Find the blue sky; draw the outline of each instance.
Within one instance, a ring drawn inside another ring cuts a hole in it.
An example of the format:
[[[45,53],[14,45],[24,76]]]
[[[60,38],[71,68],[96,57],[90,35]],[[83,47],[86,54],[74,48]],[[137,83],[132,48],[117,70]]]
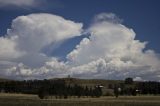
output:
[[[159,45],[160,33],[160,16],[159,12],[160,8],[160,0],[26,0],[0,0],[0,64],[1,68],[0,73],[0,77],[8,77],[16,79],[32,79],[36,78],[39,79],[55,77],[64,77],[70,75],[74,77],[87,78],[122,79],[125,77],[132,77],[136,80],[160,80],[160,49]],[[120,19],[123,22],[119,22]]]

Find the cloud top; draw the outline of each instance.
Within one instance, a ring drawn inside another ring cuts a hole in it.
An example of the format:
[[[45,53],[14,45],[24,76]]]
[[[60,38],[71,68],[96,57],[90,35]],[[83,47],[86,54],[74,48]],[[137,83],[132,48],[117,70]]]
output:
[[[55,44],[53,46],[62,41],[73,37],[81,35],[83,23],[76,23],[72,21],[68,20],[65,19],[59,16],[48,14],[44,14],[40,13],[42,14],[31,14],[27,16],[20,16],[13,20],[12,24],[12,28],[8,30],[8,32],[7,36],[14,37],[12,36],[17,37],[16,42],[17,42],[20,49],[22,50],[35,52],[36,51],[38,52],[46,46],[51,44]]]

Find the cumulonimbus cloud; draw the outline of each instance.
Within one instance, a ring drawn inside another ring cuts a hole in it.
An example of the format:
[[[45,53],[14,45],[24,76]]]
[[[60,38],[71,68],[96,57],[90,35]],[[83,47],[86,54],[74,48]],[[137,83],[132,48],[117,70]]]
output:
[[[96,16],[93,22],[89,28],[84,30],[82,28],[83,23],[77,23],[70,20],[67,20],[62,17],[50,14],[33,14],[25,16],[20,16],[13,20],[12,24],[11,29],[9,29],[5,37],[0,37],[0,43],[5,45],[0,47],[0,56],[0,66],[2,67],[0,73],[1,76],[20,79],[32,79],[36,78],[38,79],[58,77],[64,77],[70,75],[74,77],[89,78],[122,79],[128,77],[132,77],[136,80],[160,80],[160,60],[159,55],[152,50],[145,50],[147,42],[140,42],[139,40],[135,40],[136,33],[132,29],[127,27],[121,23],[122,21],[115,14],[111,13],[103,13]],[[90,34],[89,38],[83,38],[81,42],[77,45],[75,49],[70,52],[66,57],[68,61],[59,61],[57,57],[50,57],[46,55],[42,50],[48,46],[57,47],[56,45],[63,43],[64,39],[69,39],[76,36],[80,36],[83,30],[86,34]],[[12,58],[12,54],[14,54]]]
[[[103,13],[98,15],[97,15],[94,22],[91,26],[87,31],[91,36],[88,38],[84,38],[76,48],[67,56],[69,60],[69,64],[71,64],[77,66],[73,68],[74,72],[76,76],[86,77],[87,78],[89,74],[89,76],[99,78],[113,78],[122,79],[129,76],[134,77],[142,77],[145,79],[159,79],[159,77],[160,71],[160,60],[158,54],[151,50],[144,50],[145,46],[146,46],[146,42],[140,42],[139,40],[135,40],[136,33],[130,28],[128,28],[122,24],[115,14],[109,14]]]
[[[70,20],[64,19],[63,17],[55,15],[42,13],[38,14],[32,14],[25,16],[20,16],[13,20],[11,28],[7,30],[7,34],[3,37],[0,37],[0,43],[2,44],[0,47],[0,57],[1,63],[8,61],[10,61],[7,66],[6,64],[4,65],[9,67],[9,69],[1,69],[1,73],[0,71],[1,76],[7,76],[14,75],[13,73],[17,74],[15,75],[17,76],[21,74],[21,71],[27,68],[28,71],[32,71],[33,68],[37,68],[41,67],[46,64],[44,63],[50,60],[50,57],[46,56],[46,55],[43,50],[43,49],[48,47],[46,46],[52,46],[52,48],[54,48],[61,43],[66,40],[73,37],[81,35],[83,23],[77,23]],[[15,62],[17,66],[14,66],[10,63],[12,63]],[[18,64],[24,64],[22,65],[18,66],[20,65]],[[17,72],[14,71],[17,70]],[[20,68],[15,68],[18,67]]]

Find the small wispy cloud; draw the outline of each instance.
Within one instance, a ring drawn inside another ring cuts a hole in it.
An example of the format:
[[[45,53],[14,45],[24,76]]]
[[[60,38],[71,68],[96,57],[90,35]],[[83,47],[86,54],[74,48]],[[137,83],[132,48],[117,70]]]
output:
[[[30,7],[32,8],[41,6],[44,2],[45,4],[45,0],[0,0],[0,8],[8,8],[6,9],[13,7],[19,7],[23,8]]]

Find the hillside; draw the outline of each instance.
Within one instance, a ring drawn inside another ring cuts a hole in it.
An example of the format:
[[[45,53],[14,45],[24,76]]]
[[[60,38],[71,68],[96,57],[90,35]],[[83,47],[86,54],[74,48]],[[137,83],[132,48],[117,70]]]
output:
[[[113,95],[113,89],[115,85],[118,85],[124,83],[124,81],[122,80],[111,80],[97,79],[85,79],[71,78],[53,78],[55,79],[51,79],[49,80],[54,80],[61,79],[65,80],[66,84],[71,85],[76,85],[74,84],[80,85],[86,87],[84,86],[92,87],[92,88],[98,85],[99,85],[103,86],[102,91],[103,91],[103,95]]]
[[[87,86],[85,85],[90,86],[92,86],[101,85],[106,87],[110,85],[110,84],[114,84],[112,85],[117,84],[125,82],[121,80],[111,80],[97,79],[85,79],[71,78],[63,78],[61,79],[66,80],[64,81],[68,84],[77,84],[83,86]],[[50,79],[53,80],[55,79]]]

